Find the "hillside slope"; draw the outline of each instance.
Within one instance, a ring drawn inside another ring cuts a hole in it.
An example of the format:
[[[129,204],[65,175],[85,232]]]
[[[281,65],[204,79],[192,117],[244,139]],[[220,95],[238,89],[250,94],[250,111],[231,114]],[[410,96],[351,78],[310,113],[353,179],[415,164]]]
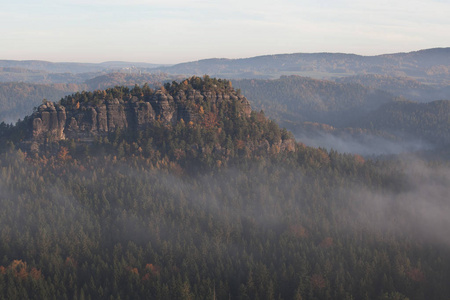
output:
[[[384,105],[377,110],[370,113],[353,124],[354,127],[373,129],[419,137],[430,142],[443,145],[450,144],[450,100],[441,100],[427,103],[419,103],[407,101],[400,101]]]
[[[275,80],[234,80],[233,83],[236,88],[240,88],[250,100],[256,109],[264,109],[267,114],[291,130],[295,130],[295,125],[306,121],[324,123],[335,126],[345,126],[349,121],[377,108],[386,103],[392,102],[397,98],[390,93],[356,84],[341,84],[330,81],[320,80],[297,76],[284,76]]]
[[[396,77],[385,75],[367,74],[365,75],[359,75],[337,78],[334,80],[339,83],[357,83],[365,86],[371,88],[383,90],[408,99],[419,102],[428,102],[438,100],[450,99],[450,86],[447,84],[437,85],[433,85],[422,83],[417,80],[410,77]]]

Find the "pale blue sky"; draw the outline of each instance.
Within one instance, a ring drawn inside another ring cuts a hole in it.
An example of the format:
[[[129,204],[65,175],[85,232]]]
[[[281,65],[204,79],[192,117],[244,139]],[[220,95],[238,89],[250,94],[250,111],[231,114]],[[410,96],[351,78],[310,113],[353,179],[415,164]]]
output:
[[[406,52],[428,48],[450,46],[450,0],[379,0],[375,1],[361,0],[280,0],[274,1],[258,0],[198,1],[168,0],[42,0],[0,0],[0,59],[99,62],[114,60],[149,62],[154,63],[175,63],[215,57],[240,58],[268,54],[307,52],[341,52],[368,55],[398,52]]]

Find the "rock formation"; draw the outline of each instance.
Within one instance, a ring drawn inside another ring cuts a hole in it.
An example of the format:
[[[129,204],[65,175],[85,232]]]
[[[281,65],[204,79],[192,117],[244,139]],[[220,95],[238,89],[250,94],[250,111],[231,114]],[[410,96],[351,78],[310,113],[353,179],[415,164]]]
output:
[[[64,106],[56,105],[50,102],[41,105],[38,109],[32,116],[32,137],[47,137],[45,136],[53,137],[57,139],[64,139],[65,135],[64,131],[66,122],[66,112]]]
[[[100,135],[104,135],[122,128],[141,129],[155,121],[162,122],[166,124],[173,124],[182,119],[186,122],[195,121],[198,116],[195,110],[196,104],[208,102],[212,105],[217,105],[223,101],[236,102],[239,108],[239,113],[249,116],[251,112],[250,104],[246,98],[237,94],[234,90],[230,91],[198,90],[193,89],[185,90],[179,90],[171,94],[163,89],[154,92],[151,96],[146,98],[127,95],[122,98],[104,99],[75,105],[63,105],[64,100],[57,104],[49,102],[42,104],[31,116],[31,140],[37,140],[50,139],[54,140],[71,139],[88,139]]]

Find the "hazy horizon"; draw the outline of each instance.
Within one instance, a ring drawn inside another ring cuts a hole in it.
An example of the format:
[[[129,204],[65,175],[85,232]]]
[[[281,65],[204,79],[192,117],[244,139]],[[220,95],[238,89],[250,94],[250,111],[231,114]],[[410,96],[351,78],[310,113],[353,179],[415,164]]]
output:
[[[285,0],[277,2],[247,0],[243,2],[234,0],[224,3],[200,0],[187,2],[178,0],[169,3],[159,0],[134,0],[125,2],[97,0],[88,1],[64,0],[56,2],[46,0],[38,3],[28,0],[2,1],[0,40],[1,45],[0,59],[15,60],[40,60],[56,62],[75,62],[96,63],[110,61],[122,61],[145,62],[157,64],[173,64],[210,58],[242,58],[273,54],[330,52],[335,53],[352,53],[366,56],[390,53],[407,52],[450,45],[450,20],[450,4],[438,0],[430,1],[416,0],[378,1],[370,4],[365,1],[331,0],[312,1],[308,0],[297,1]]]
[[[379,53],[371,55],[367,55],[358,53],[346,52],[333,52],[329,51],[307,52],[276,53],[271,53],[252,56],[240,57],[209,57],[201,58],[193,60],[183,61],[173,63],[169,62],[165,63],[157,63],[150,61],[111,60],[88,61],[66,60],[57,61],[55,60],[33,59],[6,59],[0,56],[0,61],[3,60],[20,61],[24,62],[29,61],[39,61],[53,63],[69,63],[92,64],[121,63],[134,64],[144,64],[167,65],[173,65],[183,63],[191,62],[214,59],[226,59],[230,60],[237,59],[247,59],[257,57],[276,55],[304,54],[319,54],[323,53],[338,54],[351,54],[366,57],[373,57],[377,56],[394,54],[403,53],[409,53],[432,49],[446,49],[450,47],[441,46],[443,47],[438,47],[419,49],[412,49],[408,51],[390,52]]]

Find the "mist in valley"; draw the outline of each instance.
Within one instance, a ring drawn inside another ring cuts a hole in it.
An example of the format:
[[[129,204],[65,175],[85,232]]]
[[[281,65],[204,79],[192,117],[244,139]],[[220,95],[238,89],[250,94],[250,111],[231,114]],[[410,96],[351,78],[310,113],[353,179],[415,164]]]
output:
[[[370,231],[415,235],[433,242],[440,240],[450,246],[450,241],[444,233],[450,224],[447,217],[450,212],[450,167],[446,165],[435,165],[410,155],[401,156],[400,160],[392,160],[392,170],[378,169],[382,177],[386,171],[396,178],[383,188],[372,186],[351,176],[342,178],[339,183],[324,170],[312,172],[283,165],[268,165],[254,164],[244,169],[239,167],[224,168],[217,172],[186,177],[164,171],[150,170],[119,163],[106,167],[93,167],[83,172],[75,171],[70,185],[64,184],[65,176],[58,178],[46,177],[24,161],[23,154],[10,156],[11,163],[3,165],[0,188],[2,206],[13,208],[16,214],[3,216],[1,222],[2,228],[13,228],[21,224],[37,228],[28,216],[27,208],[44,209],[40,221],[52,233],[52,239],[55,243],[64,235],[73,235],[73,224],[84,227],[88,224],[108,224],[115,230],[104,233],[109,241],[122,242],[130,240],[143,246],[150,241],[160,241],[181,233],[186,236],[196,235],[205,230],[198,222],[203,218],[210,219],[210,225],[216,229],[218,236],[203,235],[209,239],[220,239],[223,244],[240,241],[236,232],[243,230],[244,223],[265,230],[274,230],[280,233],[294,225],[302,224],[314,236],[313,227],[322,225],[312,218],[318,201],[326,206],[322,213],[335,220],[336,231],[348,230],[347,226],[350,219],[354,229],[363,227]],[[17,177],[11,176],[11,167],[27,174],[34,183],[29,186],[15,184]],[[51,227],[51,221],[56,218],[68,227]],[[349,147],[347,153],[360,153]],[[78,224],[83,219],[89,220],[86,224]],[[94,200],[85,199],[86,193]],[[141,223],[145,215],[146,225]]]
[[[144,163],[98,157],[60,165],[56,161],[29,157],[20,151],[11,150],[2,155],[0,173],[0,203],[3,209],[0,215],[0,250],[5,255],[0,265],[9,268],[10,261],[19,259],[39,267],[44,277],[57,271],[67,275],[69,265],[79,265],[70,271],[71,277],[77,275],[82,285],[91,279],[83,274],[94,274],[99,267],[105,270],[105,275],[97,279],[102,287],[119,278],[126,283],[137,279],[135,273],[168,282],[175,291],[174,277],[186,276],[186,286],[207,288],[199,294],[212,296],[214,284],[207,278],[219,278],[226,283],[216,287],[218,295],[236,297],[244,292],[253,296],[275,290],[288,300],[296,293],[319,293],[325,290],[335,291],[337,299],[342,297],[337,288],[344,263],[348,274],[344,282],[357,281],[358,274],[365,272],[374,279],[380,271],[405,281],[443,275],[442,267],[426,259],[432,250],[450,248],[450,241],[445,233],[449,223],[450,166],[430,163],[407,155],[401,160],[376,162],[370,161],[354,164],[354,155],[333,155],[328,158],[334,163],[309,165],[308,158],[298,166],[267,160],[239,163],[224,167],[193,172],[153,167]],[[289,282],[289,288],[270,287],[274,279],[263,274],[272,274],[282,282]],[[389,258],[370,270],[365,269],[379,255]],[[96,286],[88,286],[84,292],[99,296]],[[287,276],[284,265],[296,265]],[[139,290],[124,286],[126,293],[130,294]],[[399,263],[405,271],[401,273],[397,269]],[[234,282],[239,282],[242,288],[236,288]]]
[[[397,236],[407,236],[421,241],[425,244],[444,246],[446,248],[450,247],[450,239],[448,235],[450,207],[450,165],[446,164],[431,164],[411,155],[406,155],[399,161],[399,169],[401,169],[401,183],[390,191],[385,190],[375,191],[363,186],[356,186],[351,190],[346,192],[355,205],[351,208],[352,214],[346,216],[354,222],[350,228],[364,228],[370,233],[382,231]]]
[[[387,155],[395,155],[405,153],[413,153],[423,151],[431,150],[435,147],[430,143],[425,141],[411,136],[406,136],[402,138],[397,136],[390,138],[380,136],[369,133],[363,134],[353,134],[342,132],[337,134],[321,131],[312,131],[308,133],[307,132],[294,134],[297,141],[309,146],[318,148],[319,147],[329,150],[334,150],[343,153],[349,153],[362,155],[368,157],[373,157]]]

